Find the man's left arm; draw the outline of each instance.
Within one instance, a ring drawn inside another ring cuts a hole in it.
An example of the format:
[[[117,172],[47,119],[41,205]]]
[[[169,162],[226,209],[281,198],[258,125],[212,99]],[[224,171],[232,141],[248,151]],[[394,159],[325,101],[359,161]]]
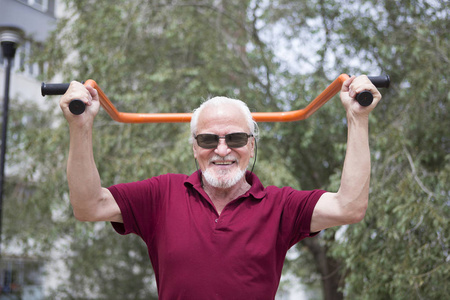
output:
[[[369,137],[368,122],[369,124],[369,114],[381,99],[381,94],[366,76],[360,76],[356,78],[354,76],[343,83],[340,95],[342,103],[346,110],[348,127],[347,148],[341,179],[340,187],[337,193],[326,193],[322,195],[315,207],[312,218],[311,225],[311,232],[316,232],[330,227],[360,222],[365,214],[368,203],[371,166],[370,160]],[[355,99],[356,95],[365,90],[372,92],[374,100],[370,106],[366,107],[361,106]]]

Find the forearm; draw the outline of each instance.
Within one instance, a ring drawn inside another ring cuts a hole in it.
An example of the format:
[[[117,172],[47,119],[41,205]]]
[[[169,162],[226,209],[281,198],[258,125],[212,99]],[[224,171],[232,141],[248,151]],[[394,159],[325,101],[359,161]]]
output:
[[[340,187],[337,195],[342,204],[342,208],[349,211],[350,215],[357,220],[363,217],[367,207],[369,191],[371,166],[368,132],[368,116],[356,117],[349,115],[347,116],[348,124],[348,132],[347,149],[342,174]]]
[[[70,126],[70,145],[67,169],[67,177],[70,195],[70,199],[75,215],[78,219],[86,219],[89,213],[95,211],[95,207],[102,198],[102,194],[103,190],[101,186],[101,181],[94,159],[92,143],[92,129]]]

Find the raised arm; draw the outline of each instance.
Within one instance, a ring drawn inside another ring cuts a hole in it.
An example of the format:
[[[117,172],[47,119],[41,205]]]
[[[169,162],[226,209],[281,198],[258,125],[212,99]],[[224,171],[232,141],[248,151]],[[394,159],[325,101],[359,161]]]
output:
[[[368,203],[371,166],[368,130],[369,114],[381,99],[381,95],[376,88],[366,76],[360,76],[356,78],[354,76],[343,83],[340,95],[342,103],[346,110],[348,127],[347,148],[341,179],[340,187],[337,193],[326,193],[321,196],[314,210],[311,225],[311,232],[316,232],[330,227],[360,222],[365,214]],[[364,90],[372,92],[374,99],[373,103],[367,107],[360,106],[355,100],[356,95]]]
[[[60,106],[69,125],[70,133],[70,141],[69,156],[67,166],[67,174],[70,196],[70,201],[73,208],[75,217],[81,221],[109,221],[122,222],[122,218],[119,207],[108,189],[102,187],[100,177],[94,160],[92,138],[93,123],[100,106],[97,91],[93,88],[89,86],[85,86],[78,82],[72,82],[69,88],[60,101]],[[86,110],[84,114],[78,115],[74,115],[70,112],[68,107],[71,100],[79,99],[86,103]]]

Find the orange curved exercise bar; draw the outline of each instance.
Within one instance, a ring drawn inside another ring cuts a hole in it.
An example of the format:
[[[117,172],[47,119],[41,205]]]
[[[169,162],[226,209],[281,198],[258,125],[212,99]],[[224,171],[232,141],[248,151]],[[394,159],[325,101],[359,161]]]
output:
[[[190,122],[192,113],[135,113],[119,112],[94,80],[90,79],[85,82],[85,85],[89,85],[97,89],[101,105],[111,117],[114,121],[125,123],[177,123]],[[285,112],[255,112],[251,114],[256,122],[286,122],[304,120],[310,116],[334,96],[339,92],[342,86],[343,82],[350,77],[346,74],[341,74],[321,93],[310,103],[303,109]]]

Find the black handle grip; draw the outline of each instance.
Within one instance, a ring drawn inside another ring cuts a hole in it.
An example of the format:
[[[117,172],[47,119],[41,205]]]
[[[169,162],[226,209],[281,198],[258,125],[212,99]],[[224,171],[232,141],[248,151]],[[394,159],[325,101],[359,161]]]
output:
[[[69,109],[73,115],[79,115],[81,114],[85,111],[86,105],[83,101],[78,99],[73,99],[69,104]]]
[[[383,75],[379,76],[368,76],[369,80],[378,88],[388,88],[390,84],[390,77],[387,75]],[[372,104],[373,100],[373,96],[371,92],[369,91],[362,91],[361,93],[357,94],[356,99],[361,106],[369,106]]]
[[[389,75],[383,75],[379,76],[368,76],[369,80],[378,88],[389,88],[390,84],[390,79]]]
[[[66,92],[69,87],[70,83],[66,83],[50,84],[42,83],[41,88],[41,92],[42,96],[51,95],[62,95]],[[77,99],[73,99],[69,104],[69,110],[70,110],[72,114],[78,115],[82,114],[85,110],[85,103],[81,100]]]
[[[373,101],[373,96],[371,92],[366,90],[365,90],[358,94],[357,93],[356,99],[360,105],[365,107],[371,105]]]
[[[70,84],[68,83],[48,84],[47,84],[43,82],[41,86],[41,90],[42,96],[51,95],[62,95],[66,92],[69,87]]]

